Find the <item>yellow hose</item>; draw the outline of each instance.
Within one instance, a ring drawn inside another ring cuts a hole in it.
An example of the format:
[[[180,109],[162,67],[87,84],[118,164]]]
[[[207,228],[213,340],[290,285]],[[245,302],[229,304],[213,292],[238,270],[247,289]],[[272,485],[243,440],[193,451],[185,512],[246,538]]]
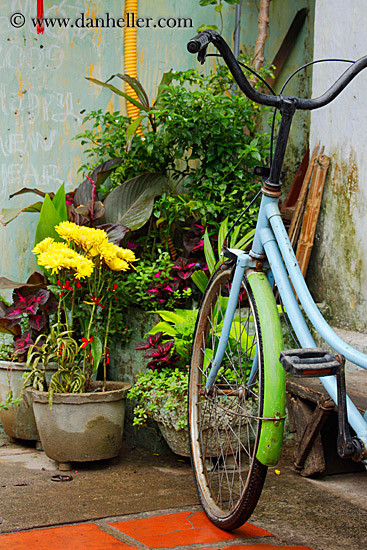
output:
[[[125,67],[124,72],[131,77],[137,78],[137,30],[135,26],[133,27],[125,27],[124,36],[124,61]],[[130,21],[131,23],[133,13],[136,22],[138,7],[138,0],[125,0],[125,23],[127,20],[127,14],[129,14]],[[133,120],[139,116],[139,109],[127,100],[127,108],[128,116]],[[126,93],[134,98],[138,100],[136,92],[126,83]]]

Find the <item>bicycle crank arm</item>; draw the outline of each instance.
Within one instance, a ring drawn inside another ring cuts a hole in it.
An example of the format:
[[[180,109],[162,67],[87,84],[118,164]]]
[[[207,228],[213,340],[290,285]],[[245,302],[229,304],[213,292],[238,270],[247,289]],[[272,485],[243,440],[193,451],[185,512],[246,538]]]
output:
[[[347,417],[345,371],[345,359],[343,355],[336,355],[336,358],[340,364],[337,375],[338,414],[338,428],[337,449],[338,455],[342,458],[351,458],[356,461],[365,459],[367,455],[365,447],[363,443],[359,438],[351,436]]]
[[[304,348],[282,351],[280,355],[280,360],[285,371],[294,376],[303,378],[336,375],[337,381],[338,425],[337,452],[341,458],[351,458],[356,461],[367,459],[367,451],[362,440],[356,437],[351,437],[347,415],[347,405],[345,375],[345,357],[342,355],[335,355],[318,348]]]

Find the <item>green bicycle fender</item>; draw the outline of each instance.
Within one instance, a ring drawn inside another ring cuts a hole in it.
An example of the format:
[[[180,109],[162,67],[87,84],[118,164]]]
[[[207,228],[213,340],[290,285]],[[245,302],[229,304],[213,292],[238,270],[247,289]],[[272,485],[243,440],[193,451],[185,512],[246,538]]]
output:
[[[256,457],[261,463],[267,466],[275,466],[280,456],[283,437],[285,410],[285,373],[279,361],[280,353],[283,349],[283,343],[279,316],[271,287],[265,274],[261,272],[250,272],[247,278],[253,293],[258,311],[262,336],[264,363],[264,398],[262,427]]]

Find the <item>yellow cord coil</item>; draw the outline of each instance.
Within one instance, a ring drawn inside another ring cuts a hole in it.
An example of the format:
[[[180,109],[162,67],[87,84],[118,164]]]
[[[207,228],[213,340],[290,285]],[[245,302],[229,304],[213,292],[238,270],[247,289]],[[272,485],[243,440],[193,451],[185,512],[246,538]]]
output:
[[[124,72],[131,77],[137,78],[137,31],[136,27],[125,27],[124,36],[124,61],[125,65]],[[128,12],[130,15],[130,21],[132,18],[132,13],[136,22],[137,17],[138,7],[138,0],[125,0],[125,22]],[[139,109],[131,103],[127,101],[127,108],[128,116],[133,120],[139,116]],[[138,100],[136,92],[126,83],[126,93],[134,98]]]

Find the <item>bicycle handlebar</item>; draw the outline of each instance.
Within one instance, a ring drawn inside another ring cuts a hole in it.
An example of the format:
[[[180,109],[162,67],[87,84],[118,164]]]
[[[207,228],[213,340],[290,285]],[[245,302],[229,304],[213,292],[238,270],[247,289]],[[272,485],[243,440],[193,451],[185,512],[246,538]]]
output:
[[[252,87],[242,70],[234,55],[226,42],[218,32],[211,30],[205,30],[189,41],[187,45],[188,51],[193,54],[198,53],[198,59],[203,63],[205,59],[205,54],[208,44],[211,43],[218,49],[239,87],[246,95],[250,99],[257,103],[281,109],[285,97],[290,97],[280,95],[276,96],[259,92]],[[313,110],[326,105],[335,99],[358,73],[367,67],[367,56],[364,56],[351,65],[323,95],[313,99],[294,98],[295,102],[295,108],[302,110]]]

